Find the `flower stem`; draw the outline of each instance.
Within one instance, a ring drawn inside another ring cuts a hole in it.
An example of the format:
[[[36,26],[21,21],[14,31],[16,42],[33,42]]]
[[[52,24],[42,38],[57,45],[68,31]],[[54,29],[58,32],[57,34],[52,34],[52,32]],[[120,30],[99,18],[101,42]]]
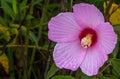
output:
[[[13,52],[12,54],[9,47],[8,52],[9,61],[10,71],[10,79],[15,79],[15,78],[14,65]]]
[[[34,48],[32,53],[31,57],[32,55],[30,63],[30,67],[28,71],[28,76],[29,78],[27,79],[30,79],[30,77],[32,69],[32,64],[34,60],[36,52],[36,48],[35,50]]]
[[[29,19],[27,25],[27,31],[25,41],[25,50],[24,54],[25,58],[25,64],[27,73],[26,74],[28,78],[29,79],[30,77],[31,71],[31,67],[32,67],[31,64],[29,70],[27,67],[28,67],[28,49],[29,41],[29,37],[30,27],[31,19]],[[31,0],[29,7],[29,14],[32,15],[33,14],[34,0]],[[32,57],[30,61],[30,65],[31,63],[32,64],[34,59],[35,53],[35,52],[36,51],[32,52]],[[33,49],[35,50],[37,49]]]
[[[113,0],[110,0],[106,7],[104,15],[105,16],[105,20],[108,21],[109,21],[109,12],[113,2]]]
[[[22,30],[21,29],[22,24],[21,17],[20,4],[20,0],[17,0],[17,4],[18,14],[19,26],[18,31],[19,29],[19,32],[20,44],[23,45]],[[23,75],[24,79],[28,79],[27,76],[26,64],[24,54],[24,50],[23,46],[21,46],[21,50],[20,53],[21,51],[21,56],[20,56],[22,61],[24,62]]]
[[[38,46],[32,45],[28,45],[28,48],[38,49],[39,50],[43,50],[48,51],[46,50],[48,49],[44,48]],[[11,48],[18,47],[25,47],[25,45],[6,45],[7,48]],[[0,48],[3,48],[2,44],[1,46],[0,44]]]
[[[50,41],[49,43],[47,52],[49,56],[48,57],[47,63],[44,75],[44,78],[46,78],[47,72],[49,68],[50,60],[51,58],[49,52],[50,54],[50,47],[52,42]]]
[[[117,7],[113,8],[111,13],[109,14],[108,19],[110,19],[110,17],[113,13],[117,11],[118,8],[119,10],[120,6],[119,4]]]
[[[40,20],[40,24],[38,25],[40,25],[38,29],[39,29],[38,34],[38,40],[42,39],[41,38],[43,27],[44,26],[42,26],[46,17],[47,7],[49,3],[49,0],[44,0],[44,5],[42,9],[42,15]]]

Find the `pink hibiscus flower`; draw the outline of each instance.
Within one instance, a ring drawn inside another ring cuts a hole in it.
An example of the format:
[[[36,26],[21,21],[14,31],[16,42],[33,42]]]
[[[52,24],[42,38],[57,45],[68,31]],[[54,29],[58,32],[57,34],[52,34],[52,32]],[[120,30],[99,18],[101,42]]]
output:
[[[57,43],[54,49],[53,56],[54,60],[56,64],[59,68],[64,68],[72,70],[77,70],[78,67],[80,67],[82,71],[83,72],[89,76],[95,75],[97,74],[99,69],[104,63],[107,59],[108,54],[110,54],[113,50],[117,41],[117,37],[114,31],[112,26],[109,22],[105,22],[104,19],[104,17],[100,11],[93,5],[88,4],[84,3],[80,3],[73,6],[73,12],[67,12],[61,13],[56,16],[52,18],[48,24],[49,31],[48,34],[49,39]]]

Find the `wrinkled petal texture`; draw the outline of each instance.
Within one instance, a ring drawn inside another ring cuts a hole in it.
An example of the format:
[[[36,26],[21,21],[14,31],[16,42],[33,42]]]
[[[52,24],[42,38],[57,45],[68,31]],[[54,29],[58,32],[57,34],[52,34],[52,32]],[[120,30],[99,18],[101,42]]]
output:
[[[106,54],[108,54],[112,53],[113,49],[114,49],[117,42],[117,37],[115,33],[113,28],[110,23],[107,22],[107,23],[102,24],[98,25],[95,29],[98,35],[98,40],[99,44],[101,44],[102,45],[104,49]]]
[[[78,25],[74,19],[73,14],[74,13],[67,12],[65,13],[61,13],[56,16],[57,17],[52,18],[48,24],[49,32],[48,30],[48,35],[49,39],[50,39],[55,42],[68,42],[73,41],[77,39],[79,39],[79,35],[81,28],[80,30],[80,26],[78,26]]]
[[[79,25],[81,25],[88,26],[92,28],[96,27],[96,25],[103,23],[104,23],[104,19],[103,14],[98,10],[100,9],[98,9],[93,5],[86,4],[84,3],[79,3],[81,4],[77,4],[73,6],[73,12],[75,19]]]
[[[85,56],[86,52],[87,51],[80,46],[80,42],[78,41],[75,42],[69,43],[57,43],[57,44],[54,49],[53,56],[54,60],[56,64],[59,68],[64,68],[69,69],[74,71],[75,70],[79,67]]]
[[[89,76],[92,76],[97,74],[99,69],[104,63],[107,59],[107,55],[103,53],[105,52],[103,48],[101,48],[103,47],[98,44],[96,44],[96,45],[90,48],[88,48],[85,59],[83,61],[81,65],[80,66],[82,71]]]

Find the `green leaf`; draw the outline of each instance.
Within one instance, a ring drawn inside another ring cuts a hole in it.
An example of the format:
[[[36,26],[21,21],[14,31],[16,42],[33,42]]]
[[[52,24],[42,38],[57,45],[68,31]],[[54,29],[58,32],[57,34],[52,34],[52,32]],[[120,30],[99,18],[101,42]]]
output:
[[[103,8],[104,0],[87,0],[85,1],[91,4],[93,4],[97,7],[103,12]]]
[[[38,5],[42,4],[42,0],[35,0],[34,3],[34,5]]]
[[[109,79],[108,76],[109,78],[108,74],[106,78],[102,73],[101,75],[96,78],[99,79]],[[94,78],[93,77],[93,79],[94,79]]]
[[[30,38],[38,47],[38,40],[34,33],[31,31],[29,32]]]
[[[23,0],[20,5],[20,11],[22,12],[26,10],[26,8],[30,7],[27,5],[27,0]]]
[[[80,79],[82,74],[83,75],[84,75],[80,69],[79,69],[76,71],[75,78]]]
[[[120,79],[115,76],[112,76],[108,78],[111,79]]]
[[[116,46],[112,54],[114,59],[115,57],[116,59],[119,49],[119,41],[116,45]]]
[[[0,57],[0,63],[4,68],[4,69],[8,74],[9,70],[9,61],[5,53],[3,53],[2,52],[0,49],[0,54],[2,53],[2,56],[1,54]]]
[[[50,69],[47,74],[46,78],[44,79],[49,79],[51,77],[59,70],[58,67],[57,68],[55,64],[52,64],[51,68]],[[62,79],[62,78],[61,77],[61,79]]]
[[[10,4],[9,6],[8,4],[5,0],[1,0],[1,5],[4,12],[6,14],[13,18],[14,14],[14,13],[11,7],[10,8]]]
[[[0,24],[5,25],[3,26],[7,26],[7,23],[5,19],[0,16]]]
[[[95,77],[91,76],[84,75],[80,78],[83,79],[93,79]]]
[[[33,16],[28,14],[26,18],[26,20],[34,19],[34,17]]]
[[[102,76],[104,77],[100,79],[120,79],[114,75],[108,74],[110,75]],[[99,79],[99,78],[98,77],[98,79]]]
[[[49,7],[47,8],[51,10],[52,8],[52,11],[60,6],[59,3],[54,3],[50,4],[46,7]]]
[[[112,25],[115,27],[113,27],[115,32],[117,33],[118,39],[120,42],[120,24],[116,24],[118,25]]]
[[[17,4],[16,0],[12,0],[12,7],[15,14],[19,13],[18,12],[17,9]]]
[[[101,76],[96,79],[108,79],[104,77],[105,76]],[[94,79],[94,78],[93,77],[93,79]]]
[[[74,77],[70,76],[58,75],[59,76],[55,76],[51,79],[76,79]]]
[[[114,75],[120,76],[120,59],[112,59],[111,63],[112,63]]]

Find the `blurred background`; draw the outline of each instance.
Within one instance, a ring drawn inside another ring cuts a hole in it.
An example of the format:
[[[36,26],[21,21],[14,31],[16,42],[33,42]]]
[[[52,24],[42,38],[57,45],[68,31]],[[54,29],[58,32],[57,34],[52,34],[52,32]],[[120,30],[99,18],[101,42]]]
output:
[[[0,79],[120,79],[120,48],[119,44],[120,40],[120,0],[0,0]],[[104,14],[105,20],[110,22],[113,26],[115,31],[118,36],[118,42],[112,54],[109,55],[109,59],[99,71],[98,75],[90,77],[89,77],[82,73],[80,69],[74,72],[69,70],[64,69],[60,69],[55,66],[52,56],[53,49],[55,45],[55,43],[49,40],[47,35],[48,31],[48,23],[51,18],[62,12],[72,12],[72,6],[75,4],[80,3],[82,2],[92,4],[93,4]]]

